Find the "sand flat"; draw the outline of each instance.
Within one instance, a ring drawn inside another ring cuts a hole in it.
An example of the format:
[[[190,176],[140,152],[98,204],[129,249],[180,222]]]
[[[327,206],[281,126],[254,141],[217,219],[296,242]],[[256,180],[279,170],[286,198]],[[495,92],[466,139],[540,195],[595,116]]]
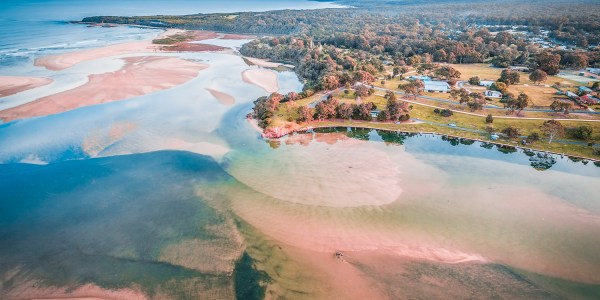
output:
[[[76,64],[87,61],[112,56],[132,54],[143,52],[157,52],[161,50],[164,45],[153,44],[151,39],[140,41],[123,43],[111,45],[104,47],[78,51],[62,54],[47,56],[36,59],[34,63],[35,66],[45,67],[47,69],[56,71],[66,69]],[[158,39],[186,32],[185,30],[169,29],[157,37]],[[196,37],[197,40],[212,38],[213,34],[203,34]]]
[[[15,94],[20,92],[39,87],[49,84],[53,82],[53,80],[49,78],[28,77],[10,76],[0,76],[0,97],[4,97]]]
[[[221,103],[228,106],[235,104],[235,98],[232,96],[224,92],[218,91],[214,89],[210,88],[205,89],[210,92],[212,96],[216,98]]]
[[[250,69],[252,70],[247,70],[242,73],[242,77],[244,82],[255,85],[263,89],[269,93],[273,93],[279,91],[279,86],[277,80],[277,75],[272,71],[264,69]]]
[[[192,62],[172,57],[147,56],[124,58],[125,64],[119,71],[89,76],[89,82],[77,88],[49,96],[12,108],[0,112],[0,118],[6,121],[46,115],[58,113],[86,106],[120,100],[143,95],[170,88],[184,83],[196,77],[200,71],[208,67],[207,65]]]

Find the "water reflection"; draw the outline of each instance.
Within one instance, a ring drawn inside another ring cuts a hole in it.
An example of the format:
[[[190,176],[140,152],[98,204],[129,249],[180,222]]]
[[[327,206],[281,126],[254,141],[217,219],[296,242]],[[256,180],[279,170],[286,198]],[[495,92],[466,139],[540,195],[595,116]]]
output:
[[[324,128],[317,128],[301,132],[293,133],[282,139],[286,145],[300,145],[307,146],[312,142],[323,142],[328,144],[332,144],[342,140],[351,139],[364,141],[383,142],[387,145],[404,145],[409,138],[428,136],[432,135],[386,130],[349,127],[326,127]],[[550,169],[560,160],[567,160],[571,162],[587,165],[590,160],[569,156],[564,159],[558,155],[529,149],[521,149],[514,146],[477,141],[470,139],[443,135],[439,136],[433,135],[436,140],[444,141],[454,147],[463,146],[478,146],[485,149],[491,150],[495,148],[499,152],[503,154],[523,153],[523,158],[527,158],[530,166],[536,170],[543,171]],[[282,141],[278,140],[265,140],[271,149],[277,149],[282,145]],[[600,168],[600,162],[594,160],[593,165]],[[465,151],[465,155],[472,154],[472,151]]]

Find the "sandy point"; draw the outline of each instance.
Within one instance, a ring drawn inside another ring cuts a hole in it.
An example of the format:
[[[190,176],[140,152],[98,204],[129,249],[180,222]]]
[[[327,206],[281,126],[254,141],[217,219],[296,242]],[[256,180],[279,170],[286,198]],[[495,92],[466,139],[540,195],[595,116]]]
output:
[[[249,70],[245,70],[242,74],[242,79],[247,83],[255,85],[263,89],[269,93],[273,93],[279,91],[279,86],[277,80],[277,76],[275,72],[269,70],[263,69],[253,69]]]
[[[166,89],[182,84],[196,77],[200,71],[209,66],[173,57],[151,56],[133,57],[124,58],[125,64],[119,71],[90,75],[87,83],[79,87],[49,96],[15,107],[0,112],[0,118],[7,122],[12,120],[54,114],[86,106],[126,99],[147,94]]]
[[[4,97],[15,94],[20,92],[39,87],[49,84],[53,82],[53,80],[48,78],[29,77],[7,76],[0,76],[0,97]]]

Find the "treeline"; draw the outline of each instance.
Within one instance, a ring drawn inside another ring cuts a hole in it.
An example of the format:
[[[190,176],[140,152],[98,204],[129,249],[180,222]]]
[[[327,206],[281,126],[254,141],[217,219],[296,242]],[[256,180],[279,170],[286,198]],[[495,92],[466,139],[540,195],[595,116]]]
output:
[[[410,107],[407,102],[399,100],[394,93],[390,91],[386,95],[386,106],[379,110],[375,103],[371,102],[356,104],[349,104],[344,102],[340,102],[338,98],[330,94],[326,99],[317,103],[314,108],[306,105],[299,106],[297,109],[297,118],[286,121],[306,122],[310,122],[314,120],[329,120],[333,119],[350,120],[358,120],[371,121],[375,119],[380,122],[390,121],[395,122],[402,121],[406,121],[410,119]],[[284,102],[297,100],[299,98],[291,98],[290,95],[284,96],[277,93],[274,93],[269,96],[261,97],[255,101],[253,111],[249,116],[258,120],[258,125],[264,129],[272,124],[276,112],[280,104]],[[372,115],[376,113],[375,118]]]
[[[600,5],[587,1],[519,1],[506,0],[502,1],[451,1],[432,3],[425,1],[367,1],[358,3],[353,1],[339,1],[357,8],[306,10],[287,10],[263,12],[248,12],[224,14],[201,14],[181,16],[115,17],[85,17],[84,22],[100,22],[134,24],[148,26],[211,30],[225,32],[278,35],[289,35],[319,45],[364,51],[377,56],[388,56],[395,60],[403,60],[407,63],[413,57],[424,62],[477,63],[491,60],[498,68],[510,65],[533,65],[540,53],[549,52],[560,55],[560,63],[562,67],[600,66],[600,55],[597,49],[587,49],[591,45],[600,44]],[[572,51],[542,49],[540,45],[532,42],[525,36],[509,32],[513,25],[538,36],[542,30],[550,31],[549,36],[557,40],[580,46],[580,50]],[[281,61],[296,61],[307,53],[289,46],[285,51],[270,56],[282,56]],[[324,66],[317,64],[316,68]]]

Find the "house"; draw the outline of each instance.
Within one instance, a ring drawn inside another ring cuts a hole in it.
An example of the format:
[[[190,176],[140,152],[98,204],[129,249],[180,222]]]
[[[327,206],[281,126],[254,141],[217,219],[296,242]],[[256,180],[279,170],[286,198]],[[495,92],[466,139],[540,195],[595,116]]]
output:
[[[600,75],[600,68],[586,68],[586,72],[587,71],[594,74]]]
[[[495,98],[502,98],[503,96],[502,92],[490,90],[486,90],[484,94],[486,96],[484,97]]]
[[[510,66],[508,69],[516,71],[524,72],[526,73],[530,72],[530,69],[528,67],[514,66]]]
[[[481,80],[479,84],[481,86],[489,87],[496,81],[488,80]]]
[[[583,93],[585,94],[590,93],[593,91],[589,88],[584,86],[580,86],[579,89],[579,93]]]
[[[566,94],[566,96],[572,99],[578,99],[579,97],[578,95],[570,91],[567,91]]]
[[[431,77],[422,75],[411,75],[413,76],[409,76],[408,79],[416,80],[429,81],[431,80]]]
[[[446,93],[450,91],[450,87],[448,83],[444,81],[424,81],[425,86],[423,90],[430,92],[439,92]]]
[[[600,100],[587,94],[581,97],[580,97],[579,101],[581,104],[590,105],[596,104],[600,103]]]

